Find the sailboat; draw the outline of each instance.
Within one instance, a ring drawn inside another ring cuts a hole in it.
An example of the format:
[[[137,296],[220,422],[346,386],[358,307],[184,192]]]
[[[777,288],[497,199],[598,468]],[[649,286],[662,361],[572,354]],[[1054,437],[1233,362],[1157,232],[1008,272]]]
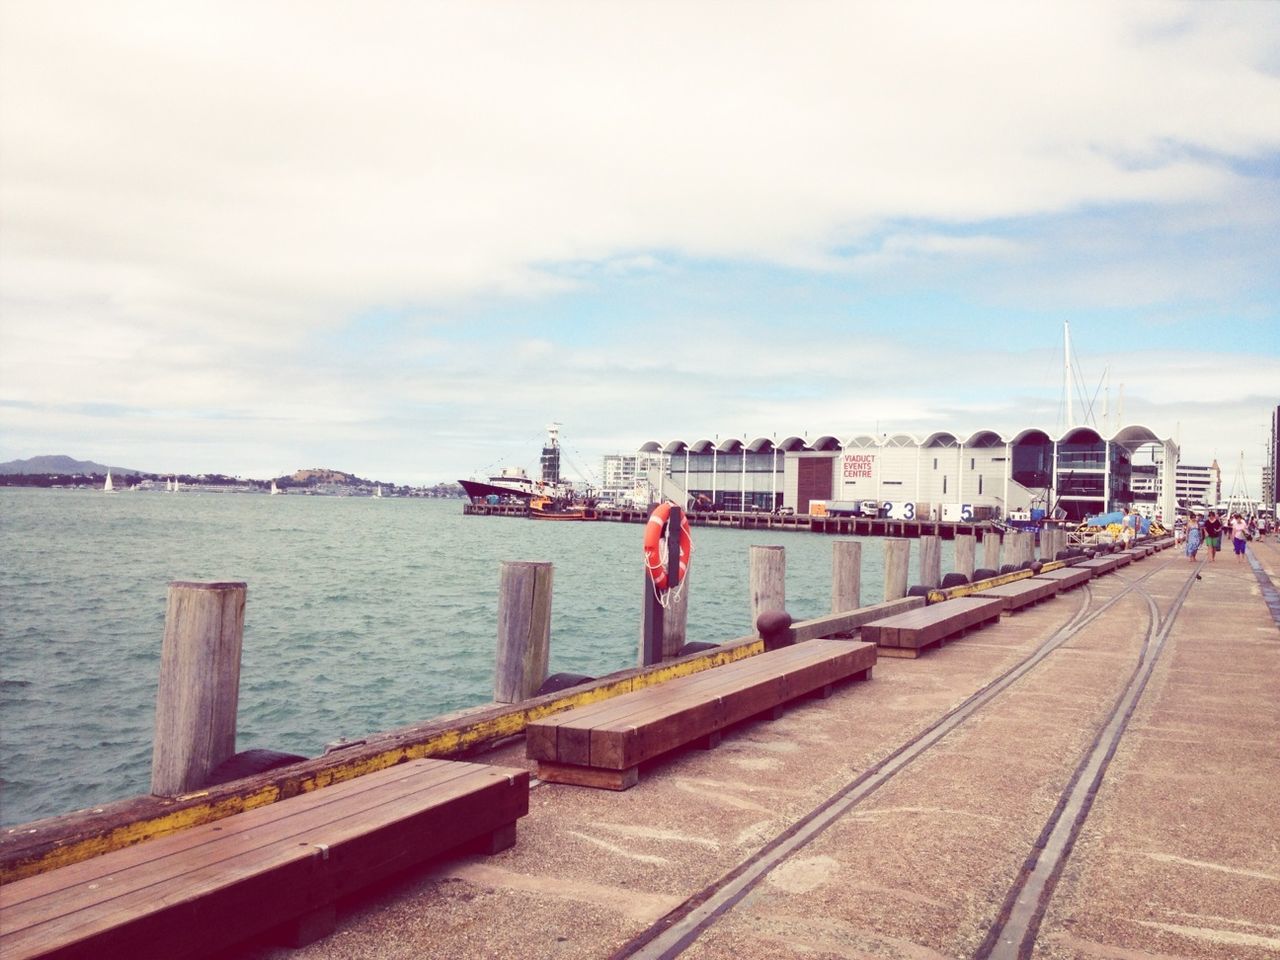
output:
[[[105,481],[103,488],[104,492],[112,492],[114,489],[110,468],[108,468]]]
[[[375,489],[374,498],[382,498],[383,494],[382,493],[382,489],[380,485],[376,485]]]
[[[270,495],[279,495],[281,492],[278,487],[274,478],[271,482]]]

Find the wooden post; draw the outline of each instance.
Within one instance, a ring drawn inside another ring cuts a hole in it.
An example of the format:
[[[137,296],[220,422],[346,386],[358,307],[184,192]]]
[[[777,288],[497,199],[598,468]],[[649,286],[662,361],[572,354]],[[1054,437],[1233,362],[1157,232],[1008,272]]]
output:
[[[919,583],[927,587],[932,588],[939,586],[941,582],[941,536],[930,535],[919,537],[920,548],[919,561]]]
[[[690,584],[689,579],[692,572],[691,564],[680,587],[670,595],[662,620],[662,660],[670,659],[675,657],[677,651],[687,642],[687,624]]]
[[[1013,558],[1011,562],[1019,566],[1032,559],[1034,544],[1034,536],[1032,532],[1023,530],[1014,534],[1014,541],[1012,547]]]
[[[781,546],[771,546],[751,545],[750,550],[750,578],[751,622],[753,630],[760,614],[766,611],[782,611],[786,609],[785,592],[785,548]]]
[[[204,787],[212,770],[235,753],[238,692],[247,586],[242,582],[173,582],[169,586],[156,709],[151,792],[160,796],[176,796]]]
[[[837,613],[855,610],[860,607],[860,587],[861,545],[859,541],[834,541],[833,548],[832,602],[832,612]]]
[[[494,693],[495,702],[514,703],[533,697],[546,679],[548,671],[553,579],[553,565],[548,562],[504,561],[501,567],[498,607],[498,627]]]
[[[676,642],[677,637],[683,638],[688,609],[679,609],[681,604],[687,603],[687,592],[682,588],[679,597],[673,598],[669,587],[666,597],[659,598],[646,568],[643,575],[643,594],[640,648],[640,664],[645,666],[660,663],[664,657],[670,655],[684,643],[683,639]],[[667,583],[677,586],[680,582],[679,566],[681,534],[683,515],[681,508],[673,506],[668,515],[665,531],[667,551]],[[675,620],[676,624],[668,629],[667,620]],[[673,609],[669,610],[664,606],[664,600]],[[668,647],[672,643],[671,654],[667,653]]]
[[[954,570],[971,579],[975,569],[976,553],[976,537],[972,534],[957,534],[954,541],[955,553]]]
[[[883,541],[884,547],[884,601],[903,598],[907,593],[910,552],[910,540],[895,538],[888,538]]]
[[[1052,527],[1046,526],[1042,526],[1039,535],[1038,555],[1039,559],[1043,561],[1052,560],[1055,550],[1056,532]]]
[[[989,569],[998,570],[1000,566],[1002,537],[999,532],[989,528],[984,534],[983,541],[983,566]]]

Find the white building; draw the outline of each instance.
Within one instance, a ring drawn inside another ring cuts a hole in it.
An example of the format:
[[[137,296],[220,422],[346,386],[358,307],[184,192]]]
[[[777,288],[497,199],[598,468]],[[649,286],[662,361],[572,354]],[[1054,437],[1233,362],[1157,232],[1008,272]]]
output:
[[[811,442],[794,436],[778,442],[771,439],[646,443],[639,452],[664,457],[668,475],[687,492],[691,500],[710,508],[726,510],[792,508],[803,514],[813,501],[844,502],[874,501],[893,516],[912,517],[925,510],[944,519],[1006,515],[1032,507],[1061,511],[1071,520],[1130,505],[1135,496],[1130,484],[1134,457],[1141,449],[1157,448],[1161,464],[1161,490],[1173,491],[1178,447],[1141,425],[1130,425],[1105,437],[1090,427],[1075,427],[1057,436],[1033,427],[1008,435],[989,429],[961,435],[943,431],[928,434],[858,435],[844,440],[828,435]],[[1158,513],[1171,517],[1176,507],[1172,496],[1161,495]]]
[[[628,502],[634,499],[637,487],[647,485],[648,471],[654,467],[661,467],[664,461],[660,455],[642,452],[637,454],[609,454],[603,456],[602,480],[600,495],[602,501],[618,503]],[[640,499],[641,505],[647,505],[651,500],[647,493]]]

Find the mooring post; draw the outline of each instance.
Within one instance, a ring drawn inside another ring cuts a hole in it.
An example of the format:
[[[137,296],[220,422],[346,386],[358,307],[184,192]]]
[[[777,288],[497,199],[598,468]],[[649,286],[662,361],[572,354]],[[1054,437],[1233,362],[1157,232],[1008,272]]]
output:
[[[750,550],[750,576],[751,625],[755,624],[761,614],[767,611],[781,611],[786,609],[785,594],[785,548],[781,546],[765,545],[751,545]]]
[[[1040,556],[1041,561],[1050,561],[1056,559],[1056,555],[1063,547],[1064,532],[1061,528],[1054,526],[1047,526],[1041,531]]]
[[[998,570],[1000,566],[1002,537],[1001,533],[989,527],[984,533],[983,542],[983,567],[994,570]]]
[[[919,559],[919,584],[931,588],[939,587],[941,580],[941,537],[933,535],[919,537],[920,548]]]
[[[665,655],[672,655],[684,641],[675,642],[675,636],[683,637],[687,614],[687,607],[681,610],[670,609],[687,602],[686,590],[682,587],[674,597],[670,587],[665,597],[659,597],[647,568],[644,574],[640,653],[640,663],[647,666],[660,663]],[[678,506],[670,509],[664,534],[667,550],[667,583],[678,587],[680,583],[680,549],[683,512]],[[667,627],[667,620],[678,620],[678,626]],[[675,643],[670,654],[666,654],[668,643]],[[668,629],[674,631],[668,639]],[[664,608],[663,600],[668,603]]]
[[[1013,562],[1019,566],[1034,559],[1034,533],[1028,530],[1019,531],[1015,536],[1014,557]]]
[[[195,582],[173,581],[169,585],[156,708],[151,793],[161,796],[176,796],[204,787],[212,770],[235,753],[238,694],[247,585],[243,582]]]
[[[833,543],[832,584],[832,613],[838,613],[855,610],[861,606],[860,599],[861,545],[860,541],[846,540],[838,540]]]
[[[976,537],[972,534],[957,534],[954,541],[955,552],[954,571],[971,579],[975,570],[976,548]]]
[[[910,541],[902,538],[888,538],[883,541],[884,547],[884,601],[904,598],[907,594],[910,551]]]
[[[692,566],[686,570],[684,579],[677,590],[670,595],[662,619],[662,660],[674,658],[677,651],[687,642],[687,628],[688,608],[691,585],[689,581],[692,571]]]
[[[498,604],[498,625],[494,693],[495,702],[515,703],[533,697],[547,677],[548,671],[553,582],[553,564],[549,562],[504,561],[501,567]]]

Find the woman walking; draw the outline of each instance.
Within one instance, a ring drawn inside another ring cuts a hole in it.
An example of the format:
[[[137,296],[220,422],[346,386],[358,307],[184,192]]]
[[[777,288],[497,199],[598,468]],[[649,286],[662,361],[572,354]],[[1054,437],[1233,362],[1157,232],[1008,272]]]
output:
[[[1202,535],[1198,515],[1192,513],[1188,516],[1186,535],[1186,554],[1189,561],[1194,562],[1201,543]]]
[[[1243,562],[1245,558],[1246,547],[1248,532],[1248,524],[1240,514],[1236,513],[1231,519],[1232,543],[1235,556],[1238,563]]]

